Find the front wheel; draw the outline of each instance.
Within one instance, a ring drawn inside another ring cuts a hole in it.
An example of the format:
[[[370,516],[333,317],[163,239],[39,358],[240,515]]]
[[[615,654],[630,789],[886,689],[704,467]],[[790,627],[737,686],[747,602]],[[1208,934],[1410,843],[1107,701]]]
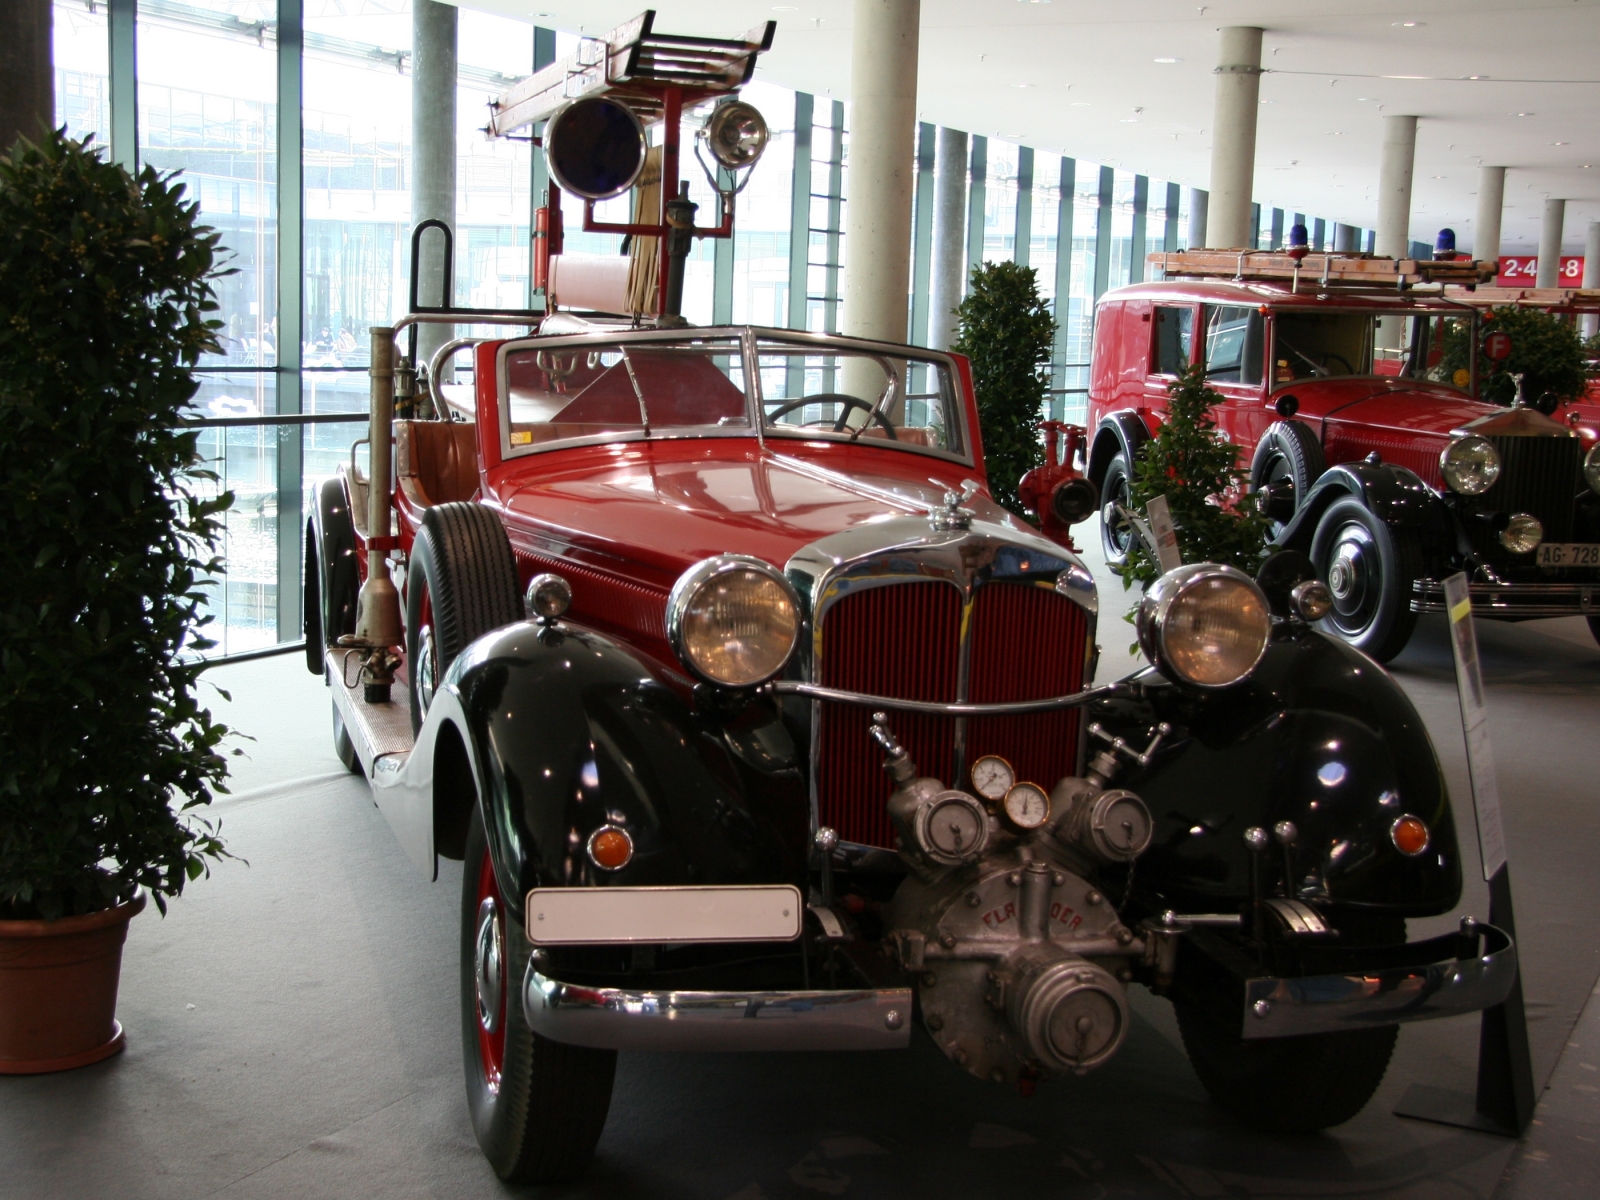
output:
[[[471,1119],[480,1147],[501,1180],[514,1184],[558,1183],[579,1178],[591,1162],[609,1110],[616,1060],[616,1051],[573,1046],[551,1041],[531,1031],[525,1020],[519,991],[530,952],[523,927],[507,908],[497,883],[480,813],[475,808],[467,836],[463,875],[461,922],[460,1003],[466,1090]]]
[[[1101,524],[1101,535],[1104,558],[1109,566],[1118,567],[1125,565],[1136,534],[1127,520],[1118,510],[1127,509],[1130,503],[1129,479],[1130,473],[1128,461],[1125,455],[1118,453],[1108,464],[1101,486],[1102,515]]]
[[[1174,1006],[1184,1047],[1200,1081],[1217,1105],[1254,1128],[1276,1133],[1310,1133],[1349,1121],[1366,1105],[1383,1079],[1398,1036],[1398,1025],[1248,1042],[1218,1026],[1196,1007],[1179,1000]]]
[[[1310,552],[1318,577],[1328,585],[1334,602],[1321,627],[1381,662],[1388,662],[1404,648],[1418,620],[1411,608],[1413,585],[1421,572],[1421,548],[1414,530],[1390,526],[1358,500],[1352,497],[1331,504],[1318,523]]]

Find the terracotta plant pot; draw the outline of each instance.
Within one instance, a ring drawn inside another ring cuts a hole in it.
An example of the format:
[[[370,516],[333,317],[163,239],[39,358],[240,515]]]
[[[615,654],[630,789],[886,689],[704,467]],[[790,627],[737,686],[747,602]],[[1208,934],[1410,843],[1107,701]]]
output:
[[[0,921],[0,1074],[31,1074],[70,1069],[99,1061],[123,1049],[124,1033],[115,1016],[121,957],[129,920],[144,908],[146,899],[142,890],[131,902],[88,915],[52,920]]]

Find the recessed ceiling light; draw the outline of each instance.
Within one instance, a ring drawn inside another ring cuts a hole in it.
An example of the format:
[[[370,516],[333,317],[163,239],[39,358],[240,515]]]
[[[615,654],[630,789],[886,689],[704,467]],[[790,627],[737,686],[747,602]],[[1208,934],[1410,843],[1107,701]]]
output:
[[[797,6],[782,5],[772,6],[772,11],[790,12],[799,10]]]
[[[1524,118],[1533,116],[1537,114],[1531,112],[1526,111],[1522,112],[1518,112],[1512,115],[1520,118]]]
[[[1087,107],[1091,106],[1090,102],[1071,102],[1070,106],[1075,107]]]
[[[1174,57],[1157,57],[1153,61],[1160,64],[1174,64],[1182,61],[1178,58]]]
[[[1011,85],[1014,87],[1021,89],[1033,88],[1035,85],[1024,82]]]
[[[1345,136],[1345,131],[1329,131],[1329,136]]]
[[[1425,22],[1414,20],[1392,22],[1393,27],[1410,28],[1414,28],[1424,26]]]
[[[1492,76],[1481,74],[1477,74],[1466,77],[1470,80],[1480,81],[1492,79]]]
[[[1556,146],[1564,146],[1568,144],[1567,142],[1563,141],[1557,141],[1550,144]]]

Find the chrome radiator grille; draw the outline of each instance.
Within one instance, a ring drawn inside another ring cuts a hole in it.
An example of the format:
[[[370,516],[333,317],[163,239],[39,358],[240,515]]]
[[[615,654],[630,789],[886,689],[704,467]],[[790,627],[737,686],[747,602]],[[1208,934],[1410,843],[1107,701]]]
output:
[[[948,583],[912,580],[860,591],[836,602],[825,614],[817,682],[830,687],[914,700],[951,701],[960,698],[962,594]],[[1089,651],[1087,615],[1080,606],[1051,589],[1027,583],[993,582],[977,591],[968,618],[970,627],[967,699],[981,703],[1038,699],[1080,690]],[[903,713],[891,714],[891,724],[920,771],[956,787],[968,784],[954,773],[984,753],[1000,754],[1013,764],[1018,776],[1048,788],[1076,768],[1079,717],[1076,709],[1018,717],[955,719]],[[884,807],[891,788],[882,768],[882,752],[869,737],[870,711],[853,706],[824,702],[818,734],[817,786],[820,820],[849,842],[891,847],[894,836]],[[957,751],[964,733],[965,753]]]
[[[1533,514],[1544,525],[1544,540],[1555,542],[1571,541],[1575,498],[1582,487],[1581,468],[1584,449],[1577,437],[1500,437],[1489,438],[1501,456],[1502,468],[1500,479],[1481,499],[1496,511]]]

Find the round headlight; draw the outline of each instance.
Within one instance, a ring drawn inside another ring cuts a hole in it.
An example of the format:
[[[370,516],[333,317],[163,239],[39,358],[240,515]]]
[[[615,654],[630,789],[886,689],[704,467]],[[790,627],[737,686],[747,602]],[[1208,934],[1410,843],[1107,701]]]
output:
[[[1215,564],[1192,564],[1170,571],[1151,585],[1140,604],[1136,621],[1141,648],[1155,667],[1175,682],[1203,689],[1225,688],[1248,678],[1262,657],[1270,637],[1270,610],[1264,594],[1251,578],[1233,567]]]
[[[800,602],[793,588],[779,572],[762,560],[740,555],[723,555],[701,562],[681,576],[668,599],[668,636],[677,654],[689,669],[706,681],[726,687],[752,687],[780,671],[797,645],[801,626]]]
[[[1590,448],[1585,457],[1583,467],[1585,479],[1592,490],[1600,494],[1600,442]]]
[[[751,166],[760,158],[769,141],[769,129],[762,115],[752,104],[737,100],[721,104],[713,112],[702,132],[708,143],[711,154],[723,167],[734,170]]]
[[[1500,542],[1512,553],[1521,554],[1529,553],[1536,549],[1542,540],[1544,531],[1541,522],[1535,517],[1526,513],[1516,513],[1510,516],[1506,528],[1499,533]]]
[[[1467,436],[1453,441],[1442,453],[1440,459],[1441,472],[1445,481],[1452,490],[1465,495],[1478,495],[1488,490],[1496,481],[1501,471],[1501,460],[1497,450],[1487,439],[1477,436]]]

